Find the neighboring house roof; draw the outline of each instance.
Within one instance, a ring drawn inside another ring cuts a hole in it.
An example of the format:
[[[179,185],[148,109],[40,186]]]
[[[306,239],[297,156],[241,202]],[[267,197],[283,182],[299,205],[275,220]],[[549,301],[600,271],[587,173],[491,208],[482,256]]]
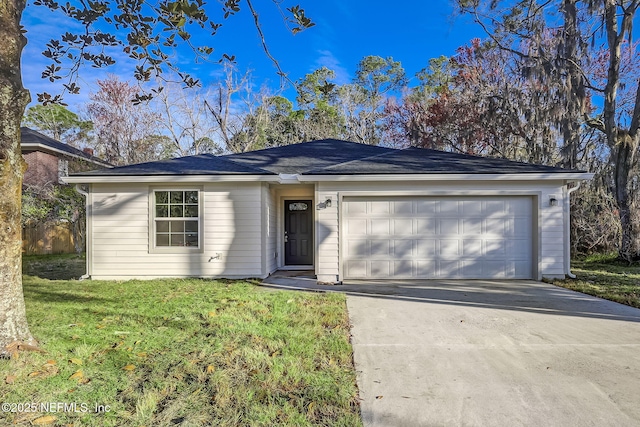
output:
[[[68,182],[83,182],[83,177],[138,176],[200,176],[233,175],[237,177],[242,175],[261,176],[270,181],[275,176],[288,180],[295,179],[302,180],[311,176],[348,176],[352,178],[376,176],[424,176],[453,175],[466,176],[478,174],[498,176],[529,174],[531,178],[552,175],[557,179],[584,179],[584,172],[540,165],[419,148],[396,149],[331,139],[322,140],[271,148],[250,152],[218,156],[206,154],[74,174]]]
[[[40,151],[49,153],[55,156],[65,156],[83,160],[103,167],[112,167],[113,165],[101,159],[69,145],[65,144],[39,132],[26,127],[21,127],[21,149],[23,153],[27,153],[35,151]]]

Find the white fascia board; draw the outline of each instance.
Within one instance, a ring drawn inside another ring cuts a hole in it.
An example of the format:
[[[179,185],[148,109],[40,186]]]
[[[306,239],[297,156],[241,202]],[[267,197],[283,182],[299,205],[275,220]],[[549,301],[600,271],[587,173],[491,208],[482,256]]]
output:
[[[278,177],[278,183],[283,184],[296,184],[300,183],[300,181],[301,175],[297,174],[284,174],[280,173]]]
[[[105,175],[99,176],[70,176],[61,178],[66,183],[82,184],[97,183],[167,183],[222,182],[279,182],[279,177],[275,175],[164,175],[142,176],[127,176]]]
[[[589,180],[595,175],[592,173],[570,173],[533,173],[511,174],[403,174],[357,175],[299,175],[298,180],[302,182],[311,181],[315,182],[322,181],[347,181],[351,182],[358,181],[528,181],[551,180],[570,182]]]
[[[110,168],[114,167],[106,162],[98,161],[65,151],[61,150],[45,145],[38,143],[21,143],[21,149],[27,149],[36,151],[56,153],[69,157],[72,157],[78,159]]]

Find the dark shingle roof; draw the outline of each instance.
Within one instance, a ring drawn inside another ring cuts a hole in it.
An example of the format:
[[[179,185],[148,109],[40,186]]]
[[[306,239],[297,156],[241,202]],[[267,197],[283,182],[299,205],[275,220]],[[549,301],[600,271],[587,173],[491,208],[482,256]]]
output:
[[[209,154],[202,154],[200,155],[190,156],[166,160],[155,161],[118,167],[113,168],[79,173],[73,175],[102,176],[134,176],[138,175],[147,176],[170,175],[271,175],[272,173],[261,169],[243,165],[228,160],[223,157],[219,157]]]
[[[490,158],[413,147],[401,150],[394,150],[390,153],[385,154],[307,171],[307,175],[346,175],[369,174],[423,174],[427,173],[448,174],[502,174],[525,173],[544,173],[577,172],[571,170],[494,158]]]
[[[322,140],[266,149],[250,152],[218,156],[205,154],[119,167],[106,170],[84,172],[75,175],[88,176],[210,175],[266,175],[289,174],[315,175],[442,174],[506,174],[529,173],[561,173],[578,171],[492,158],[488,158],[419,148],[397,149],[368,145],[332,139]]]
[[[272,148],[249,152],[228,155],[224,157],[236,163],[258,167],[275,173],[294,174],[301,174],[313,169],[323,168],[351,161],[393,152],[393,149],[332,139],[321,140]]]
[[[48,148],[58,153],[78,158],[81,158],[90,162],[104,166],[111,166],[109,163],[101,159],[69,145],[65,144],[50,137],[27,127],[21,127],[21,145],[23,149],[23,152],[30,152]]]

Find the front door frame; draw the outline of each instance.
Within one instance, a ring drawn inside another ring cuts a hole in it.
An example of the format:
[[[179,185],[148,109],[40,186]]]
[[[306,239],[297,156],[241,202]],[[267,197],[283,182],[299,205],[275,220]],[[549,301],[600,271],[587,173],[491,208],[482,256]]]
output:
[[[282,267],[280,268],[293,270],[296,269],[313,269],[315,261],[315,207],[313,198],[308,196],[286,196],[281,198],[280,206],[282,210],[281,222],[280,223],[281,227],[282,255]],[[310,262],[309,264],[288,264],[287,260],[285,236],[287,216],[287,207],[289,202],[301,202],[308,203],[310,212],[309,227],[310,227],[309,232],[311,241],[309,258]]]

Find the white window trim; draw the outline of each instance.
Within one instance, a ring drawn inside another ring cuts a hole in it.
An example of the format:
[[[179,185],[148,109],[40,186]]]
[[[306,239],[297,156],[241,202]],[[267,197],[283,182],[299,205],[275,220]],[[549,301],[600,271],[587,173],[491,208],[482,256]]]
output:
[[[149,240],[148,244],[149,249],[149,253],[162,254],[173,254],[200,253],[204,253],[204,238],[203,234],[204,228],[204,192],[202,187],[194,186],[163,186],[161,187],[150,187],[149,190]],[[156,208],[156,202],[155,193],[161,191],[194,191],[198,192],[198,246],[156,246],[156,220],[155,216]]]

